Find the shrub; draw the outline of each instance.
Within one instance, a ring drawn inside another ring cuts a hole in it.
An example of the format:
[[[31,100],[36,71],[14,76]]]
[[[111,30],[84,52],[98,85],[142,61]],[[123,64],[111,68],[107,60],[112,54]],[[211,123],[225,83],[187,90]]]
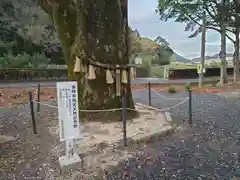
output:
[[[31,61],[29,61],[28,67],[37,68],[43,68],[47,67],[48,63],[49,63],[49,59],[46,57],[44,53],[34,53],[32,57],[31,56]]]
[[[168,92],[171,93],[176,93],[176,89],[175,86],[171,85],[168,87]]]
[[[214,61],[210,63],[209,66],[213,68],[220,68],[221,64],[222,63]]]
[[[26,53],[20,54],[15,55],[10,52],[6,54],[3,54],[5,55],[0,57],[0,67],[3,68],[38,68],[42,67],[43,69],[47,65],[49,61],[47,57],[42,53],[43,54],[38,53],[34,53],[31,57],[31,55]]]
[[[186,91],[189,91],[191,88],[191,84],[189,83],[188,82],[185,86]]]

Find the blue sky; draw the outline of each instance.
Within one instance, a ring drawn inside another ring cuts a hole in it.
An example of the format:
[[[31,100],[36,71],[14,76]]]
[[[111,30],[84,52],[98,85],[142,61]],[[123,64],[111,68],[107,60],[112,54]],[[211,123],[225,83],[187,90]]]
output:
[[[173,21],[165,22],[161,22],[158,16],[155,12],[157,5],[157,0],[129,0],[129,23],[132,28],[139,31],[141,36],[147,37],[153,39],[159,35],[167,39],[170,44],[171,48],[175,50],[175,52],[188,58],[192,58],[200,56],[201,36],[199,35],[195,38],[189,39],[188,36],[192,33],[183,31],[185,26],[184,24],[177,23]],[[207,31],[206,55],[212,55],[220,52],[220,34],[210,30]],[[227,51],[232,54],[233,48],[232,43],[227,40]]]

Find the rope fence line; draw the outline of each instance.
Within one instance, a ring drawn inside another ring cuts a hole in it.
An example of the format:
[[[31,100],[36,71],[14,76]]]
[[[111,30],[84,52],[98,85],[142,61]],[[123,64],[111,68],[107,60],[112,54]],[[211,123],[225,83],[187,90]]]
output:
[[[182,104],[183,104],[188,101],[189,101],[189,98],[187,98],[182,101],[169,107],[160,109],[161,108],[156,108],[156,107],[143,104],[139,103],[136,103],[137,105],[145,107],[150,109],[155,110],[159,112],[163,112],[171,109],[172,108],[179,106]]]
[[[162,109],[151,106],[146,106],[148,105],[141,104],[141,106],[145,106],[151,108],[149,109],[155,110],[161,112],[163,112],[175,107],[176,107],[184,103],[189,100],[189,97],[183,98],[170,98],[161,94],[155,90],[151,88],[149,89],[155,93],[155,94],[161,98],[168,100],[182,100],[182,101],[178,103],[166,108],[162,108]],[[113,108],[111,109],[96,109],[94,110],[80,109],[79,112],[106,112],[121,111],[124,109],[122,108]],[[39,104],[45,106],[52,108],[58,109],[58,107],[53,105],[40,102],[36,101],[38,89],[36,87],[36,91],[35,89],[34,94],[33,103]],[[138,109],[124,108],[127,110],[140,112],[144,112],[145,111],[136,110]],[[146,88],[142,88],[144,89],[137,89],[134,91],[142,91],[149,90]],[[160,91],[164,89],[165,88],[161,88]],[[140,103],[136,103],[139,105],[140,105]]]
[[[114,108],[110,109],[104,109],[88,110],[80,109],[79,112],[97,112],[95,113],[100,112],[111,112],[118,111],[122,111],[124,108]],[[58,107],[53,105],[47,104],[45,104],[41,102],[38,103],[41,104],[41,105],[53,108],[58,109]],[[127,110],[141,112],[146,112],[144,111],[143,111],[135,109],[129,108],[125,108]],[[38,102],[36,101],[32,101],[37,104]]]
[[[169,98],[159,93],[155,90],[151,88],[151,84],[149,82],[147,90],[148,90],[149,105],[142,104],[138,103],[136,103],[136,105],[160,112],[165,112],[171,109],[172,108],[179,106],[184,103],[188,101],[189,103],[189,124],[192,124],[192,93],[190,88],[189,91],[189,97],[187,97],[183,99],[177,98]],[[92,113],[103,112],[107,112],[122,111],[122,117],[124,140],[124,146],[127,146],[126,129],[126,112],[127,110],[131,111],[140,112],[146,113],[146,110],[127,108],[126,105],[126,98],[124,95],[122,98],[122,107],[118,108],[106,109],[94,109],[96,110],[90,109],[81,109],[77,111],[82,112],[88,112]],[[37,134],[36,124],[35,119],[34,104],[37,104],[37,112],[40,112],[40,105],[46,106],[51,108],[58,109],[57,105],[48,104],[43,102],[40,102],[40,83],[35,91],[29,91],[29,98],[30,112],[32,117],[32,121],[33,129],[34,134]],[[153,92],[161,98],[171,100],[180,100],[182,101],[169,107],[164,108],[160,109],[155,107],[151,105],[151,101],[152,97],[151,96],[151,92]],[[135,90],[136,91],[143,91],[143,93],[146,89],[147,88],[144,88]],[[34,94],[34,99],[33,96],[33,92]]]
[[[178,100],[182,100],[182,101],[169,107],[160,109],[158,108],[153,107],[153,106],[147,106],[151,108],[152,107],[153,110],[160,111],[158,112],[163,112],[175,107],[176,107],[184,103],[189,100],[189,97],[182,99],[172,98],[164,97],[164,96],[160,94],[156,91],[152,89],[150,89],[154,92],[160,97],[165,99]],[[107,112],[120,111],[124,109],[122,108],[114,108],[110,109],[100,109],[90,110],[84,109],[80,109],[79,112]],[[58,109],[58,107],[53,105],[47,104],[40,102],[36,101],[34,97],[33,102],[37,104],[38,104],[38,103],[44,106],[47,106],[53,108]],[[130,108],[124,108],[127,110],[141,112],[145,112],[140,110]],[[36,98],[37,94],[36,92],[35,96]],[[138,103],[137,103],[138,105],[140,104]],[[37,90],[35,91],[37,92]]]
[[[117,111],[121,111],[124,109],[122,108],[113,108],[111,109],[100,109],[90,110],[84,109],[80,109],[79,112],[110,112]],[[43,103],[39,101],[39,103],[36,99],[38,94],[37,95],[38,89],[36,89],[34,94],[34,98],[33,98],[32,102],[38,104],[45,106],[47,106],[53,108],[58,109],[58,107],[50,104]],[[125,108],[126,110],[135,111],[142,112],[139,110],[129,108]],[[146,88],[142,88],[144,89],[138,89],[134,91],[144,91],[148,89]]]

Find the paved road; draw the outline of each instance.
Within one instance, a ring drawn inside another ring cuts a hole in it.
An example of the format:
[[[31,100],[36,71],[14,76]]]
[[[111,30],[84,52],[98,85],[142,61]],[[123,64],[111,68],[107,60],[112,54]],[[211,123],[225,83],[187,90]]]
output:
[[[153,83],[168,84],[180,84],[193,83],[197,83],[198,81],[198,79],[184,79],[172,80],[168,80],[160,78],[138,78],[134,80],[133,79],[132,84],[145,84],[149,82]],[[29,87],[27,88],[36,87],[40,83],[42,87],[45,86],[56,86],[56,81],[48,82],[38,82],[34,81],[36,82],[18,82],[10,83],[1,82],[0,84],[0,88],[20,88]],[[220,78],[206,78],[205,81],[206,82],[216,81]]]

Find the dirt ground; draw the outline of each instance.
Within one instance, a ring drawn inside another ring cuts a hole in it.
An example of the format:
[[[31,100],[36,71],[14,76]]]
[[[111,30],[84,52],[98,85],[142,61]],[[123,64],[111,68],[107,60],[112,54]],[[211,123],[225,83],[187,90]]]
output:
[[[33,92],[32,93],[33,99],[36,100],[37,98],[37,88],[3,88],[5,89],[0,89],[0,108],[6,108],[17,107],[20,105],[27,104],[29,100],[29,91]],[[56,88],[50,87],[45,87],[40,90],[40,101],[47,101],[55,98],[56,96]]]

